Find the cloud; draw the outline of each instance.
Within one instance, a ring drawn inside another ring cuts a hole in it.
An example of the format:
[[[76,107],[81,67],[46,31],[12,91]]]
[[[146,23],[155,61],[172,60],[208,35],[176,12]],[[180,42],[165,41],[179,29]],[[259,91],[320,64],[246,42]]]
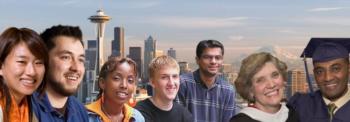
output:
[[[314,24],[324,26],[328,25],[335,26],[335,25],[340,26],[350,26],[349,20],[350,22],[350,17],[344,16],[335,16],[333,17],[308,17],[304,19],[303,20],[309,24]]]
[[[285,30],[279,30],[278,32],[282,33],[293,34],[298,33],[296,31],[287,29]]]
[[[190,29],[197,28],[195,29],[202,28],[224,28],[240,26],[244,25],[243,19],[244,20],[249,19],[246,17],[234,17],[224,18],[204,17],[191,17],[171,16],[164,16],[162,17],[155,17],[146,22],[147,23],[155,24],[156,25],[165,26],[173,28],[177,28]]]
[[[228,39],[231,40],[236,41],[240,41],[244,39],[244,36],[237,35],[239,36],[233,35],[235,36],[229,36]]]
[[[66,0],[68,1],[64,1],[63,0],[62,5],[70,5],[77,4],[81,1],[77,0]]]
[[[344,7],[327,7],[329,8],[325,7],[323,8],[316,8],[310,9],[307,11],[312,12],[321,12],[330,11],[334,11],[338,10],[345,9]]]
[[[131,2],[131,4],[127,6],[131,7],[129,8],[138,9],[151,8],[157,6],[161,4],[162,3],[155,1],[151,1],[153,2],[146,0],[148,1],[142,2],[139,1]]]

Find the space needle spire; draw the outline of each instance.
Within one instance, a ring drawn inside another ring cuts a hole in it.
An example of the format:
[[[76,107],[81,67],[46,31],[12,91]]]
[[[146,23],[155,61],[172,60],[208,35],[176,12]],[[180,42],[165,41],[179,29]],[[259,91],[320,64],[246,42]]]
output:
[[[96,23],[97,25],[97,37],[98,51],[96,59],[97,59],[96,65],[95,66],[98,73],[101,68],[102,66],[105,61],[104,60],[104,50],[105,50],[103,46],[104,44],[104,37],[105,23],[111,19],[108,15],[105,15],[102,9],[99,9],[96,15],[93,15],[88,18],[92,23]]]

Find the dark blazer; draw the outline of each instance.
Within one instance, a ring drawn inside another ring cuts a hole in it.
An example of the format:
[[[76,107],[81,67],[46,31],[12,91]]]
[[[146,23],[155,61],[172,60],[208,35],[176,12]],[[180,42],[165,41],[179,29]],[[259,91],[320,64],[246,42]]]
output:
[[[304,94],[298,93],[297,93],[289,100],[288,105],[295,109],[298,113],[301,119],[301,122],[329,122],[329,118],[327,107],[323,99],[320,91],[319,90],[313,93]],[[350,103],[349,101],[342,106],[342,107],[337,110],[333,118],[333,122],[350,122]]]

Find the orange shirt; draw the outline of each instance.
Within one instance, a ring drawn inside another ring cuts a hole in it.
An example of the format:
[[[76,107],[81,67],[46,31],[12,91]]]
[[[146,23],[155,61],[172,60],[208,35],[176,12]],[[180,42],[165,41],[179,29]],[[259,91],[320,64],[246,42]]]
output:
[[[16,103],[14,98],[11,94],[11,104],[10,111],[8,115],[10,118],[9,122],[29,122],[29,107],[28,102],[26,97],[23,99],[22,100],[19,105]],[[5,111],[6,113],[5,108],[6,103],[6,99],[4,96],[4,99],[0,100],[0,105],[4,114]],[[3,116],[4,118],[6,117],[4,116]]]
[[[86,108],[90,111],[95,113],[101,117],[103,122],[111,122],[111,121],[103,111],[102,111],[101,107],[102,101],[101,103],[102,99],[101,101],[102,98],[101,98],[96,101],[91,103],[91,104],[86,105]],[[124,117],[123,122],[129,122],[130,118],[131,120],[132,114],[132,109],[129,105],[125,104],[124,105],[123,110],[122,110],[124,114]]]

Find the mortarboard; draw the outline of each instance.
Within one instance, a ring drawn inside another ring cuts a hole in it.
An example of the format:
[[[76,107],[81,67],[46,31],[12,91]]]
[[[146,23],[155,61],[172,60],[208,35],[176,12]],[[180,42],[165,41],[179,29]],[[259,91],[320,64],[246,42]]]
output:
[[[327,61],[339,58],[344,58],[349,57],[350,45],[350,38],[312,38],[307,45],[302,54],[301,57],[312,58],[313,62],[320,62]]]

